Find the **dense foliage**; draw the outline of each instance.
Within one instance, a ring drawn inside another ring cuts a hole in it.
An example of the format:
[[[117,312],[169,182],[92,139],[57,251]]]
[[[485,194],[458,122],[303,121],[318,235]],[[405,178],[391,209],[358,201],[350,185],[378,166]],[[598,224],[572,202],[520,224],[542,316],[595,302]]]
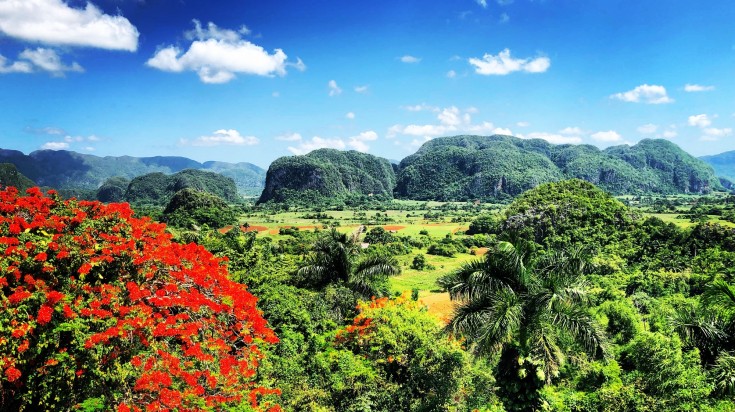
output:
[[[517,195],[542,183],[571,178],[579,178],[593,183],[615,194],[650,193],[705,193],[722,188],[711,167],[686,153],[669,141],[645,139],[633,146],[615,146],[602,151],[591,145],[554,145],[539,139],[524,140],[509,136],[494,135],[489,137],[477,136],[460,136],[437,138],[425,143],[417,152],[401,161],[395,193],[398,198],[426,200],[461,201],[471,199],[499,199]]]
[[[149,204],[161,206],[168,204],[175,194],[181,190],[189,188],[201,192],[206,192],[219,197],[223,200],[229,202],[239,202],[236,185],[232,179],[216,173],[192,169],[187,169],[171,175],[165,175],[161,173],[152,173],[134,178],[130,183],[125,194],[126,201],[138,204]]]
[[[318,149],[306,155],[279,158],[272,163],[267,171],[265,188],[258,202],[284,202],[294,204],[305,204],[313,206],[322,203],[326,200],[336,204],[345,202],[349,197],[355,195],[378,196],[386,200],[391,199],[395,182],[395,174],[391,165],[387,160],[355,151],[340,151],[332,149]]]
[[[162,220],[168,224],[176,227],[189,228],[196,226],[206,225],[213,228],[220,228],[237,223],[237,215],[235,210],[223,200],[216,196],[205,192],[201,192],[191,188],[187,188],[177,192],[173,197],[162,213]]]
[[[18,188],[20,190],[25,190],[36,185],[34,182],[19,172],[15,166],[15,165],[8,163],[0,163],[0,188],[10,187],[10,186]]]
[[[4,248],[0,262],[0,370],[1,405],[3,410],[67,410],[80,407],[89,410],[167,410],[221,409],[227,405],[266,409],[270,403],[261,397],[278,392],[255,384],[263,346],[278,340],[256,308],[256,298],[228,276],[225,261],[212,255],[199,245],[174,243],[162,224],[134,217],[128,205],[60,200],[53,192],[46,197],[37,189],[28,189],[28,196],[20,196],[14,187],[0,192],[0,243]]]

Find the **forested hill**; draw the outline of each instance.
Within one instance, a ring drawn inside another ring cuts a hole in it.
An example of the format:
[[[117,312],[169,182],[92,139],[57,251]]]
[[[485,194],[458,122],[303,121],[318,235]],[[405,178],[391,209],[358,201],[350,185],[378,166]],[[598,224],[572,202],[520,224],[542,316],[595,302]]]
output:
[[[97,190],[108,178],[117,177],[131,179],[145,174],[157,172],[171,174],[187,169],[207,170],[219,173],[235,180],[238,191],[243,194],[258,195],[264,186],[265,170],[249,163],[199,162],[184,157],[166,156],[147,157],[115,156],[102,157],[63,150],[39,150],[26,155],[20,151],[0,149],[0,163],[13,163],[20,173],[32,180],[38,185],[52,187],[56,189],[76,189]]]
[[[10,186],[15,187],[22,191],[34,186],[36,186],[34,182],[19,172],[15,166],[15,165],[8,163],[0,163],[0,189]]]
[[[700,159],[710,165],[718,176],[725,178],[731,181],[735,181],[735,151],[729,151],[720,154],[700,157]]]
[[[331,149],[318,149],[306,155],[282,157],[272,163],[267,171],[265,188],[258,203],[273,202],[301,203],[310,202],[320,203],[326,200],[337,201],[344,201],[351,197],[372,196],[391,199],[396,180],[393,167],[388,160],[356,151],[342,151]]]
[[[579,178],[590,182],[614,194],[657,193],[706,193],[722,187],[711,167],[702,161],[693,157],[669,141],[645,139],[632,146],[625,145],[612,147],[602,150],[590,145],[555,145],[540,139],[520,139],[512,136],[495,135],[491,136],[460,136],[437,138],[426,143],[414,154],[400,162],[395,195],[400,198],[423,200],[443,200],[494,199],[515,196],[542,183],[570,178]]]

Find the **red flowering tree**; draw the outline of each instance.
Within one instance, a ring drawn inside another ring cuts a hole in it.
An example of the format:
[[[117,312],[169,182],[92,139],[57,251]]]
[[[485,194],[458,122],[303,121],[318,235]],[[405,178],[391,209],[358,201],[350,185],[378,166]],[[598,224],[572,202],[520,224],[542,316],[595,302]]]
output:
[[[256,308],[256,298],[242,285],[230,280],[224,262],[198,245],[174,243],[162,224],[134,217],[129,205],[70,200],[62,201],[53,191],[46,196],[35,187],[22,197],[15,188],[0,191],[0,391],[0,410],[68,410],[74,408],[132,410],[216,410],[238,405],[239,409],[278,410],[271,398],[279,391],[260,387],[254,383],[261,354],[258,347],[278,340]]]

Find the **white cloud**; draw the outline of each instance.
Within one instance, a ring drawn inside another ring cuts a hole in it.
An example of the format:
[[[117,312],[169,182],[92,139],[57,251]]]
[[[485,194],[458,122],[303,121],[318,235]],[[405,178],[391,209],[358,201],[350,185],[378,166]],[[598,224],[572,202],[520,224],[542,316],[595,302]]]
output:
[[[499,22],[499,23],[504,24],[510,21],[510,17],[507,13],[503,13],[500,15]]]
[[[242,136],[239,131],[232,129],[221,129],[214,132],[209,136],[202,136],[190,141],[185,139],[181,139],[181,144],[195,146],[217,146],[222,145],[245,146],[255,145],[259,143],[259,138],[252,136]]]
[[[559,131],[560,134],[565,135],[573,135],[578,136],[584,134],[584,132],[578,127],[567,127]]]
[[[17,73],[33,73],[33,66],[28,62],[21,61],[17,61],[12,63],[8,63],[6,58],[0,54],[0,74]]]
[[[707,86],[695,84],[686,84],[683,89],[687,92],[700,92],[716,90],[714,86]]]
[[[662,104],[675,102],[667,94],[667,92],[664,86],[643,84],[627,92],[617,93],[610,96],[611,98],[627,102],[654,104]]]
[[[642,134],[653,134],[657,132],[659,126],[654,124],[649,123],[638,127],[637,131]]]
[[[510,130],[512,129],[504,128],[495,128],[492,130],[492,134],[505,135],[512,136],[513,134],[514,133]]]
[[[276,140],[285,141],[299,141],[303,140],[301,134],[297,133],[292,133],[283,135],[276,137]]]
[[[92,3],[87,2],[85,8],[81,9],[71,7],[62,0],[2,0],[0,4],[0,31],[8,36],[26,41],[62,46],[92,47],[113,50],[137,51],[139,32],[127,19],[121,16],[106,15]]]
[[[485,0],[476,0],[477,4],[484,8],[487,8],[487,1]]]
[[[732,133],[732,129],[730,128],[705,128],[703,131],[706,136],[709,136],[714,138],[718,138],[728,136]]]
[[[353,112],[348,112],[345,116],[346,118],[351,120],[355,119],[355,113]]]
[[[389,128],[387,137],[391,138],[401,135],[420,137],[428,139],[444,135],[463,133],[469,133],[481,135],[486,134],[509,134],[510,130],[497,128],[490,122],[484,122],[476,124],[472,122],[471,113],[475,112],[476,108],[470,108],[463,111],[454,106],[440,109],[422,104],[421,105],[405,107],[410,111],[419,111],[430,110],[437,113],[438,124],[410,124],[405,126],[401,125],[394,125]]]
[[[41,149],[46,150],[61,150],[68,149],[69,147],[69,143],[67,142],[45,142],[41,147]]]
[[[199,22],[194,20],[195,29],[187,33],[187,37],[193,40],[186,53],[176,46],[167,46],[158,50],[146,63],[149,66],[163,71],[176,72],[182,72],[188,70],[197,72],[202,82],[207,83],[225,83],[231,81],[238,73],[263,76],[286,75],[286,66],[292,66],[299,70],[303,70],[305,66],[299,58],[296,63],[288,63],[286,54],[280,49],[276,49],[271,55],[261,47],[241,38],[241,33],[230,30],[220,29],[213,23],[209,23],[206,29],[202,29]]]
[[[354,87],[354,91],[358,93],[366,93],[368,90],[368,86],[366,85],[362,85],[364,86],[358,86]]]
[[[712,121],[707,114],[701,114],[697,115],[693,115],[688,117],[688,125],[703,128],[710,126],[712,123]]]
[[[456,71],[452,70],[449,70],[446,75],[449,78],[455,78],[457,75]]]
[[[597,141],[604,142],[618,142],[622,140],[622,136],[618,133],[614,131],[610,130],[611,131],[602,131],[591,134],[591,138]]]
[[[45,48],[38,48],[34,50],[27,49],[20,53],[19,57],[32,63],[34,67],[48,72],[57,76],[63,76],[63,72],[83,72],[84,70],[79,64],[75,62],[68,66],[62,63],[60,58],[54,50]]]
[[[515,124],[519,127],[529,127],[530,125],[530,123],[525,121],[520,121]]]
[[[336,96],[342,93],[342,89],[338,86],[335,80],[330,80],[328,83],[329,92],[329,96]]]
[[[366,142],[378,140],[378,136],[376,132],[371,130],[369,131],[363,132],[356,136],[350,137],[347,145],[351,148],[358,151],[363,152],[369,152],[369,147]]]
[[[400,56],[400,61],[404,63],[418,63],[423,59],[413,56],[409,55],[405,55],[401,57]]]
[[[550,133],[542,132],[533,132],[526,135],[518,136],[525,139],[542,139],[547,141],[553,144],[578,144],[582,142],[581,138],[577,136],[566,136],[559,134]]]
[[[325,139],[318,136],[314,136],[311,140],[307,141],[303,141],[298,147],[289,146],[288,149],[291,152],[296,155],[300,155],[305,154],[317,149],[324,148],[331,148],[335,149],[344,150],[346,147],[344,140],[339,138],[335,139]]]
[[[506,48],[500,52],[497,56],[486,54],[481,58],[471,58],[468,60],[471,65],[475,66],[475,72],[482,75],[506,75],[513,72],[522,71],[530,73],[541,73],[546,71],[550,66],[550,59],[546,57],[537,57],[533,59],[524,59],[512,58],[510,54],[510,50]]]
[[[15,73],[31,73],[39,71],[45,71],[55,76],[63,77],[65,72],[83,72],[84,70],[79,64],[75,62],[68,66],[62,62],[60,57],[55,50],[40,47],[35,49],[26,49],[18,55],[19,60],[11,64],[7,64],[7,59],[0,55],[0,74]]]

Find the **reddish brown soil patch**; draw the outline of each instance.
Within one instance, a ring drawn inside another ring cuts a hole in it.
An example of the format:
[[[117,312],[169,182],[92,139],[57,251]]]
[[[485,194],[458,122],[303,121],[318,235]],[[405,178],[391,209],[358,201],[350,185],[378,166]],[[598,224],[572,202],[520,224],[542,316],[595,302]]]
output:
[[[279,233],[279,229],[271,229],[269,232],[270,235],[278,235]]]
[[[257,226],[250,226],[248,227],[242,226],[241,229],[246,232],[251,232],[255,231],[260,232],[268,231],[268,228],[264,226],[259,226],[255,225]]]
[[[382,227],[388,231],[398,231],[406,228],[405,226],[393,225],[387,225]]]
[[[229,225],[217,230],[219,231],[219,233],[223,234],[227,233],[234,228],[233,227],[232,225]]]
[[[475,249],[475,253],[477,256],[481,256],[486,254],[488,252],[488,248],[486,247],[481,247],[483,248],[479,248]]]
[[[313,229],[317,227],[313,225],[307,225],[305,226],[298,226],[298,229],[300,230],[304,230]]]

